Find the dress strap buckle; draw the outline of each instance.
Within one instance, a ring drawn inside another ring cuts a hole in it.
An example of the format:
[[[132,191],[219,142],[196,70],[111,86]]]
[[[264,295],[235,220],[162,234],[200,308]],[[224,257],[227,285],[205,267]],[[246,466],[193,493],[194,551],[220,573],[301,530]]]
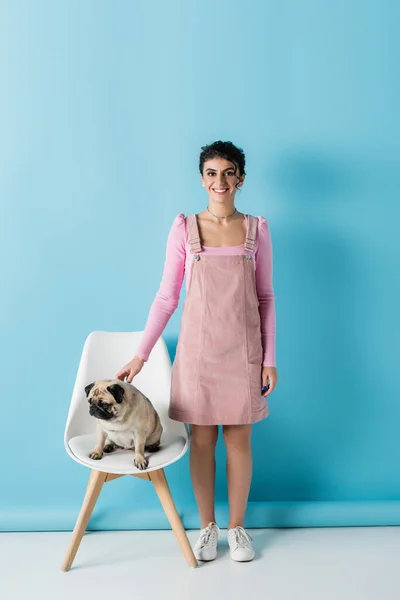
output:
[[[197,221],[196,214],[193,214],[186,217],[187,227],[188,241],[190,248],[190,253],[195,254],[202,251],[202,249],[198,227]]]
[[[258,224],[258,219],[251,215],[247,215],[247,226],[246,237],[244,246],[246,251],[255,252],[257,238]]]

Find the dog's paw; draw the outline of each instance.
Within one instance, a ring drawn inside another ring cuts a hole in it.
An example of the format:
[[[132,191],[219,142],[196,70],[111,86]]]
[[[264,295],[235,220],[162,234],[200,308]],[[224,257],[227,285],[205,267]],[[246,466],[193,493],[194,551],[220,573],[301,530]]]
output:
[[[157,443],[147,446],[146,445],[146,450],[148,450],[150,452],[156,452],[160,450],[160,442],[157,442]]]
[[[103,453],[95,449],[89,455],[90,458],[94,460],[99,460],[102,458],[103,454]]]
[[[114,443],[110,443],[110,444],[105,445],[104,449],[104,453],[109,453],[113,452],[116,448],[116,445]]]
[[[145,456],[141,455],[136,455],[134,459],[134,464],[138,469],[142,470],[146,469],[149,463],[148,459]]]

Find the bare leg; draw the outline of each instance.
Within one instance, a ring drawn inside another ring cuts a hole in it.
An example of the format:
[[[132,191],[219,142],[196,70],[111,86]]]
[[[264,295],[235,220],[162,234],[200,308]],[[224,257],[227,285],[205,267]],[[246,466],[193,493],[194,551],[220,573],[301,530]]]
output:
[[[201,520],[201,529],[205,528],[211,521],[215,521],[215,503],[214,499],[215,487],[215,474],[216,470],[215,449],[218,437],[218,425],[208,426],[190,425],[190,470],[193,488]]]
[[[232,528],[244,525],[244,520],[250,487],[252,474],[252,456],[251,439],[252,425],[224,425],[223,432],[227,453],[227,460],[226,467],[228,482],[228,493],[230,514],[228,528]]]

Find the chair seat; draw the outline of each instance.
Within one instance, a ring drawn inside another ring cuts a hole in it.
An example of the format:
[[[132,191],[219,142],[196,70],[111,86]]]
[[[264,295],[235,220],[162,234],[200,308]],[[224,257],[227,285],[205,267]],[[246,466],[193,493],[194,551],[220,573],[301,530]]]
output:
[[[183,436],[167,433],[162,434],[160,449],[155,453],[145,451],[145,455],[149,460],[149,466],[144,472],[134,466],[134,451],[118,449],[109,454],[104,454],[102,459],[98,460],[89,459],[89,454],[96,445],[96,434],[88,434],[72,437],[68,442],[71,451],[79,462],[95,470],[109,473],[120,474],[136,474],[163,468],[179,459],[186,450],[187,441]]]

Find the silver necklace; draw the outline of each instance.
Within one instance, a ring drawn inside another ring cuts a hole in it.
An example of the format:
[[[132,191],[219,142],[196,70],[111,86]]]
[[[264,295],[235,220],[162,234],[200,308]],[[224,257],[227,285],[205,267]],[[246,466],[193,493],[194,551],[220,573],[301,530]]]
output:
[[[219,218],[227,218],[233,215],[237,210],[235,207],[235,209],[230,215],[224,216],[218,216],[213,214],[207,206],[207,209],[214,217]]]

